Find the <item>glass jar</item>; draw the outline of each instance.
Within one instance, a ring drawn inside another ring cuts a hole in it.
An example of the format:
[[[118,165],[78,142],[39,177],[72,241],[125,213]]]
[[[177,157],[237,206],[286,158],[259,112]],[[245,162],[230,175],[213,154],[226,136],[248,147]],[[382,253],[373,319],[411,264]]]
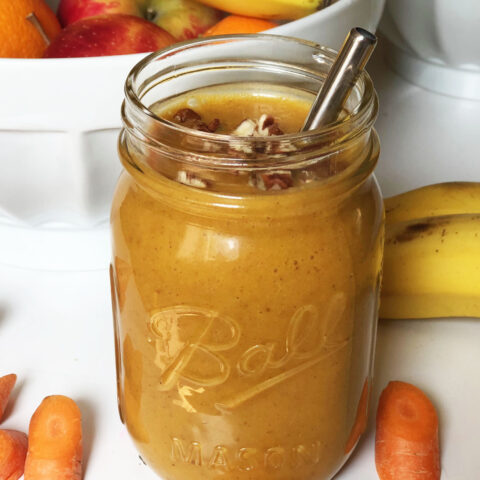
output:
[[[375,339],[383,242],[383,204],[373,173],[380,149],[372,126],[377,112],[377,99],[369,75],[362,73],[338,122],[320,130],[273,137],[240,137],[190,130],[154,115],[151,107],[181,93],[212,85],[257,86],[267,91],[289,87],[313,96],[318,90],[334,58],[334,52],[311,43],[288,38],[257,35],[205,39],[175,46],[146,58],[135,67],[127,81],[119,149],[124,170],[118,182],[112,209],[113,259],[111,273],[115,323],[119,411],[145,462],[165,479],[274,479],[278,480],[329,479],[340,469],[365,428]],[[284,179],[289,188],[258,188],[259,179]]]

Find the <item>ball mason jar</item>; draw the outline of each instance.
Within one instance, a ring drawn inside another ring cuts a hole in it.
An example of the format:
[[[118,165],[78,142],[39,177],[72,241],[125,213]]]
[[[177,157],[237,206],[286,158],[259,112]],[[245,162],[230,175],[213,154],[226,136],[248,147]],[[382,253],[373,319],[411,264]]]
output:
[[[274,137],[237,137],[188,129],[158,117],[150,108],[177,95],[208,86],[231,85],[239,90],[253,83],[266,91],[289,87],[315,96],[336,54],[330,50],[297,39],[257,35],[205,39],[177,45],[147,57],[134,68],[127,80],[119,152],[124,169],[115,192],[111,217],[113,252],[111,272],[116,342],[119,412],[144,461],[164,479],[322,480],[331,478],[345,462],[365,428],[371,382],[383,247],[383,203],[373,172],[380,151],[373,125],[377,112],[377,99],[370,78],[363,72],[349,98],[342,119],[323,129]],[[289,188],[257,188],[259,179],[283,179]]]

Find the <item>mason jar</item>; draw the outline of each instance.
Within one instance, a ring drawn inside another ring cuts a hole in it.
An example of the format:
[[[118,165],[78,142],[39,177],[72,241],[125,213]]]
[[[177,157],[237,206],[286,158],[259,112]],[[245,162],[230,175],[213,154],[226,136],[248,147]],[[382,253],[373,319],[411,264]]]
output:
[[[383,202],[373,174],[380,146],[373,125],[377,112],[377,98],[368,74],[362,72],[337,122],[314,131],[262,137],[247,137],[193,130],[167,120],[156,113],[163,103],[206,87],[229,88],[248,97],[257,88],[279,100],[294,92],[313,99],[334,59],[335,52],[312,43],[284,37],[256,35],[204,39],[178,45],[148,56],[133,69],[127,80],[119,149],[123,170],[115,192],[111,216],[113,255],[111,273],[116,343],[119,412],[144,461],[164,479],[322,480],[331,478],[345,462],[365,428],[370,391],[383,249]]]

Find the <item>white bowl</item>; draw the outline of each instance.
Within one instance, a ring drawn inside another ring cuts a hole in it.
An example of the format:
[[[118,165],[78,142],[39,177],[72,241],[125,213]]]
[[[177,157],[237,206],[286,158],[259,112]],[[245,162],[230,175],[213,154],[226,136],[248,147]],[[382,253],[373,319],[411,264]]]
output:
[[[129,71],[145,54],[106,57],[61,59],[0,59],[0,141],[3,157],[0,179],[0,262],[29,268],[64,269],[90,269],[104,266],[108,258],[108,246],[106,229],[111,197],[120,169],[116,149],[124,82]],[[338,49],[347,32],[356,25],[375,31],[380,18],[385,0],[339,0],[332,5],[307,17],[279,26],[268,33],[300,37]],[[50,0],[51,7],[56,8],[59,0]]]
[[[380,28],[394,46],[387,58],[394,69],[410,81],[430,90],[457,97],[480,100],[480,41],[478,35],[480,23],[480,2],[476,0],[387,0],[385,12]]]

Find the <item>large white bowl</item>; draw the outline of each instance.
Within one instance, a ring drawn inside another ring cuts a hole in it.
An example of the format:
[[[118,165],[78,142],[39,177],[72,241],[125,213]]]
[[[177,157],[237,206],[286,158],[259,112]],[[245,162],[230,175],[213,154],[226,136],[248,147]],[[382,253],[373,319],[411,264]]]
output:
[[[480,16],[480,2],[476,0],[387,0],[383,19],[380,28],[393,45],[387,58],[394,69],[407,79],[427,89],[452,96],[476,100],[480,100],[480,42],[479,38]]]
[[[120,126],[120,109],[125,78],[130,70],[144,54],[107,57],[64,59],[0,59],[0,140],[2,159],[0,179],[0,262],[30,268],[65,269],[91,269],[106,265],[108,244],[105,240],[110,201],[120,168],[116,150],[116,141]],[[339,0],[332,5],[305,18],[282,25],[268,33],[294,36],[314,41],[337,49],[351,27],[360,26],[375,31],[380,18],[385,0]],[[51,7],[56,8],[59,0],[50,0]]]

